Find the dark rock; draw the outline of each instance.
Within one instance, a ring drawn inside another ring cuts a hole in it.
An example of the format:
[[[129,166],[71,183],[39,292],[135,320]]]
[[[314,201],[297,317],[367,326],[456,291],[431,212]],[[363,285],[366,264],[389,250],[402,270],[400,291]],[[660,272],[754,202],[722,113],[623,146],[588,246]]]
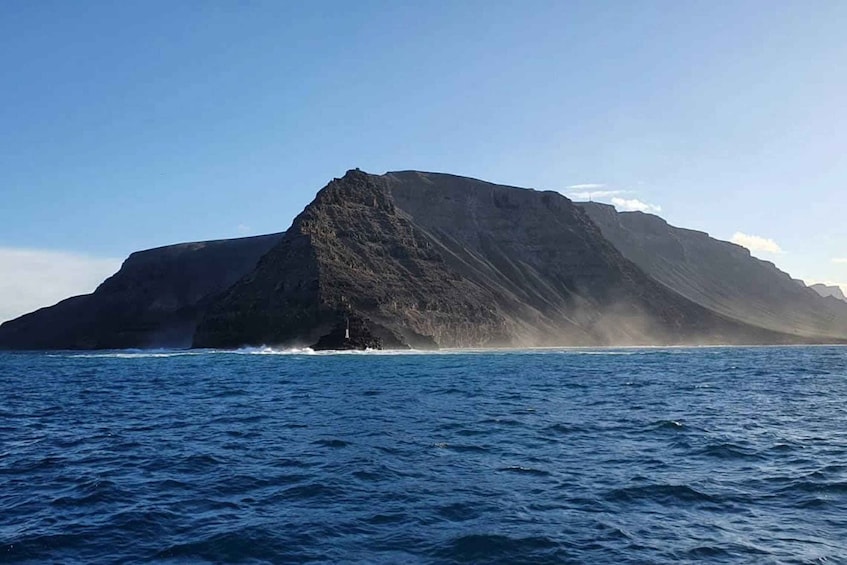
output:
[[[198,316],[212,297],[226,289],[254,268],[262,255],[282,239],[282,233],[255,237],[181,244],[132,253],[118,272],[100,285],[92,294],[74,297],[7,322],[0,326],[0,349],[97,349],[163,347],[190,347]]]
[[[342,317],[329,333],[321,337],[312,347],[315,351],[322,350],[365,350],[370,349],[377,350],[385,348],[409,348],[402,340],[385,328],[375,324],[371,321],[354,314]]]
[[[295,220],[281,242],[265,256],[256,269],[213,302],[198,326],[194,344],[199,347],[233,347],[258,344],[329,347],[341,347],[338,323],[348,315],[360,317],[374,337],[381,332],[379,346],[434,344],[442,347],[706,343],[787,343],[804,339],[751,326],[708,310],[653,280],[606,240],[584,210],[557,193],[513,188],[457,176],[409,171],[377,176],[354,170],[328,184]],[[363,343],[378,343],[363,333]],[[383,335],[395,336],[397,343],[389,343]]]
[[[791,343],[844,341],[847,330],[839,301],[819,297],[770,265],[751,258],[744,249],[708,238],[706,234],[673,228],[653,216],[620,214],[600,205],[577,206],[558,193],[514,188],[451,175],[406,171],[377,176],[354,170],[326,185],[285,234],[171,246],[132,254],[119,271],[92,294],[72,298],[0,325],[0,347],[22,349],[76,349],[148,347],[237,347],[243,345],[277,345],[336,349],[725,343],[730,344]]]

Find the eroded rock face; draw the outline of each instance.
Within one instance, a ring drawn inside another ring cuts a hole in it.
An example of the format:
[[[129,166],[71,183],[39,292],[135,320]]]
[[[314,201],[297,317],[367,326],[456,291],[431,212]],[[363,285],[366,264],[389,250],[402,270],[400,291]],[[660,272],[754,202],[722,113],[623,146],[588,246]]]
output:
[[[746,251],[695,232],[670,227],[660,219],[643,215],[620,215],[608,207],[575,205],[560,194],[508,187],[459,176],[411,171],[374,175],[355,170],[329,183],[294,221],[287,233],[240,239],[177,245],[131,254],[120,270],[90,295],[72,298],[0,325],[0,347],[21,349],[167,347],[236,347],[244,345],[312,346],[317,349],[732,343],[738,344],[837,341],[847,334],[837,308],[821,309],[820,303],[841,305],[834,299],[822,299],[767,264],[751,259]],[[790,284],[798,300],[788,301],[781,283]],[[753,262],[756,277],[736,276]]]
[[[559,194],[496,185],[472,179],[434,173],[400,172],[377,176],[354,170],[328,184],[296,219],[280,243],[268,253],[254,270],[211,305],[198,327],[194,345],[200,347],[235,347],[243,345],[336,345],[339,325],[350,314],[363,321],[362,334],[377,337],[381,347],[436,345],[442,347],[683,343],[777,343],[791,341],[792,337],[748,326],[707,310],[652,280],[608,242],[583,210]]]
[[[327,334],[322,336],[312,347],[315,351],[326,350],[378,350],[386,348],[397,349],[408,349],[408,345],[390,331],[368,319],[364,319],[354,314],[342,318]]]
[[[747,249],[731,243],[714,239],[705,233],[671,226],[660,217],[640,212],[617,212],[612,206],[596,203],[579,203],[605,235],[624,256],[653,278],[694,302],[728,317],[750,324],[781,332],[815,338],[844,338],[847,334],[847,304],[824,298],[778,269],[772,263],[754,258]]]
[[[102,283],[92,294],[74,297],[0,325],[0,347],[10,349],[97,349],[163,347],[189,347],[192,342],[198,315],[213,296],[223,291],[253,269],[261,256],[282,239],[282,233],[246,238],[180,244],[132,253],[117,273]]]

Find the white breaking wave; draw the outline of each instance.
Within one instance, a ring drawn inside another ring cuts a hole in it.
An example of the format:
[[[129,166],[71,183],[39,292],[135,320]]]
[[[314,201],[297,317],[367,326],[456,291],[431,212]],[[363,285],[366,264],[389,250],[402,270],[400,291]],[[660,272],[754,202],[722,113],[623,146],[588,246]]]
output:
[[[317,353],[309,347],[299,348],[290,348],[280,349],[267,346],[262,346],[258,347],[245,347],[234,350],[211,350],[210,353],[229,353],[243,355],[313,355]]]
[[[567,347],[507,348],[484,348],[421,350],[412,349],[404,350],[338,350],[316,351],[309,347],[295,348],[277,348],[268,346],[244,347],[237,349],[153,349],[149,350],[137,349],[95,352],[68,352],[49,354],[54,357],[134,359],[143,358],[162,358],[211,355],[266,355],[289,356],[391,356],[475,355],[552,354],[610,356],[643,355],[661,352],[670,352],[678,354],[688,353],[693,349],[721,349],[733,346],[711,345],[707,346],[633,346],[601,348]],[[752,347],[768,347],[766,346],[748,346]]]

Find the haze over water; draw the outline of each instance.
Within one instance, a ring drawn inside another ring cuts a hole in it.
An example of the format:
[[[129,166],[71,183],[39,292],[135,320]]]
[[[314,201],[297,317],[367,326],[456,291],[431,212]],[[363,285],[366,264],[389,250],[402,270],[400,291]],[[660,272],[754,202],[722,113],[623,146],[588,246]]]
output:
[[[480,562],[839,562],[847,557],[847,440],[843,432],[847,386],[847,347],[766,347],[453,352],[418,355],[274,355],[268,350],[221,352],[0,353],[0,562],[400,562],[423,563]]]

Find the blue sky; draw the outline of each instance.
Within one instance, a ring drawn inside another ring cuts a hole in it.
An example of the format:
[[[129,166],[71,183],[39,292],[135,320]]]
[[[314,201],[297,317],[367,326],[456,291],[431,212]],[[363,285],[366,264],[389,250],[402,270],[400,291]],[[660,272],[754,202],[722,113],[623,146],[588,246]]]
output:
[[[450,172],[508,184],[594,196],[622,207],[656,210],[671,223],[746,243],[759,255],[801,279],[847,283],[847,224],[844,220],[847,179],[847,2],[831,1],[599,2],[486,1],[354,2],[61,2],[8,0],[0,4],[0,286],[0,320],[70,294],[89,290],[132,251],[176,242],[282,231],[327,181],[356,166],[373,173],[404,169]],[[75,273],[63,287],[63,271]]]

